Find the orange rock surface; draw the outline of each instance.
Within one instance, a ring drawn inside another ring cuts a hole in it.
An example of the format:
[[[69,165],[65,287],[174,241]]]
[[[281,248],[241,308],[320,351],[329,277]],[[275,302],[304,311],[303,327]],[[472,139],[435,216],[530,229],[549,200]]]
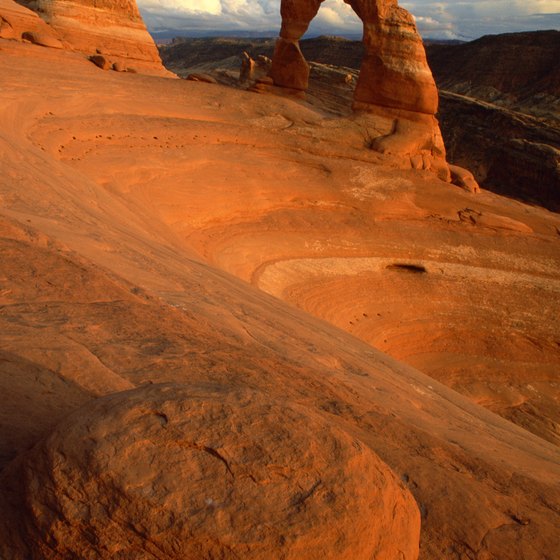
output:
[[[7,537],[10,548],[28,550],[33,558],[104,558],[115,554],[120,558],[230,558],[267,559],[272,556],[296,560],[302,558],[364,560],[418,559],[420,516],[415,500],[399,479],[368,447],[314,412],[277,401],[253,391],[230,389],[226,386],[165,384],[147,386],[99,399],[68,418],[46,441],[8,468],[4,480],[21,480],[19,490],[25,497],[26,509],[20,519],[19,534]]]
[[[365,51],[354,95],[354,109],[391,117],[394,121],[392,129],[386,136],[377,140],[371,147],[383,153],[388,152],[425,161],[421,167],[433,169],[444,181],[451,179],[445,160],[445,149],[437,121],[434,116],[438,107],[438,95],[434,79],[427,63],[425,51],[412,16],[394,0],[347,0],[364,24],[363,42]],[[308,90],[309,82],[309,66],[300,50],[299,41],[316,15],[323,0],[281,0],[282,26],[272,62],[270,75],[275,85],[296,92]]]
[[[173,478],[167,491],[154,484],[174,453],[172,444],[194,427],[199,442],[252,473],[259,473],[268,452],[280,464],[304,465],[278,495],[308,492],[318,478],[305,478],[305,467],[322,473],[328,482],[339,473],[356,504],[345,518],[337,508],[314,509],[322,495],[318,486],[301,513],[302,524],[283,525],[284,546],[313,538],[324,519],[338,519],[347,544],[355,543],[354,525],[373,522],[364,512],[373,506],[388,523],[387,546],[396,546],[418,529],[410,493],[421,516],[420,558],[554,560],[559,557],[560,465],[558,449],[559,216],[483,191],[476,197],[392,156],[366,149],[367,138],[390,133],[392,118],[376,114],[337,116],[294,100],[229,89],[219,85],[99,70],[81,54],[3,39],[0,44],[0,379],[2,399],[0,410],[0,541],[4,557],[23,560],[32,545],[44,556],[49,535],[59,531],[57,545],[83,551],[84,534],[108,522],[107,513],[94,505],[103,497],[110,506],[135,503],[135,489],[152,480],[154,504],[199,498]],[[191,451],[189,469],[201,464],[217,491],[228,477],[225,463],[208,452]],[[247,445],[257,454],[243,462],[243,442],[281,432],[285,410],[291,435],[270,446]],[[361,473],[370,468],[379,476],[375,489],[390,502],[382,508],[368,503]],[[208,528],[221,527],[229,512],[242,510],[238,499],[201,516]],[[160,534],[153,509],[146,527],[135,525],[126,534],[138,544]],[[261,495],[255,511],[265,516],[278,514],[277,494]],[[216,436],[200,414],[191,426],[186,410],[203,409],[218,417]],[[218,401],[236,413],[237,423],[216,414],[221,406],[208,396],[214,389],[225,393]],[[123,530],[135,519],[127,504],[113,528]],[[108,459],[103,451],[129,440],[130,451]],[[172,383],[177,397],[167,401],[160,395],[160,383]],[[255,525],[249,506],[246,517],[234,516],[239,529]],[[163,402],[170,427],[176,419],[182,428],[165,436]],[[229,405],[254,393],[254,409]],[[332,446],[339,446],[342,460],[326,467]],[[280,542],[268,540],[268,558],[280,556]],[[127,488],[122,503],[111,499],[109,489]],[[123,425],[141,411],[137,433]],[[405,507],[391,526],[391,503]],[[149,554],[151,544],[141,545],[129,558]],[[250,477],[239,488],[250,497]],[[171,522],[170,535],[182,534],[178,525]],[[81,436],[96,429],[95,442]],[[312,457],[298,452],[314,445]],[[298,557],[313,558],[310,546]],[[251,421],[259,410],[266,422]],[[374,346],[414,366],[400,363]]]
[[[88,55],[102,54],[107,56],[112,62],[123,63],[145,73],[160,75],[171,75],[163,68],[157,49],[144,24],[134,0],[73,0],[69,1],[35,0],[23,0],[18,3],[12,0],[0,0],[0,37],[18,39],[25,33],[41,33],[44,40],[38,43],[51,47],[57,42],[59,46]]]

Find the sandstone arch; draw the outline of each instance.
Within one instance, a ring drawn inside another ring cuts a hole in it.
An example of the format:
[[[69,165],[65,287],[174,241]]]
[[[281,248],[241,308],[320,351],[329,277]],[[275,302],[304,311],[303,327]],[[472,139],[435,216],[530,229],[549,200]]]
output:
[[[358,83],[355,92],[355,109],[365,109],[376,106],[426,115],[436,115],[438,104],[438,95],[436,85],[426,59],[425,51],[411,14],[399,6],[397,0],[344,0],[355,12],[362,21],[364,28],[363,39],[365,51]],[[276,86],[305,91],[308,85],[309,67],[299,47],[299,41],[318,12],[323,0],[282,0],[281,5],[282,26],[277,44],[270,75]]]

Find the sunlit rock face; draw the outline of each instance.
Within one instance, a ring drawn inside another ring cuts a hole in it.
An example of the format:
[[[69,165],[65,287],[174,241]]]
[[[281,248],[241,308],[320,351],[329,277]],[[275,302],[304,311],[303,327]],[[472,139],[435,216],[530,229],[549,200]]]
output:
[[[397,4],[396,0],[346,0],[364,23],[364,55],[359,78],[354,95],[354,109],[392,118],[395,123],[389,133],[376,140],[371,147],[382,153],[398,154],[412,161],[413,167],[433,170],[442,180],[451,181],[450,173],[445,161],[445,149],[437,121],[434,116],[438,107],[438,93],[431,71],[427,63],[425,51],[411,14]],[[297,93],[307,90],[309,78],[309,67],[300,49],[299,41],[318,11],[323,0],[281,0],[282,25],[274,56],[270,75],[275,85]]]
[[[373,2],[362,0],[347,0],[364,24],[364,34],[363,39],[365,50],[360,77],[355,94],[356,104],[374,105],[431,115],[436,114],[438,102],[437,89],[427,62],[423,45],[411,15],[394,0],[377,0]],[[307,89],[309,68],[299,48],[298,42],[317,13],[322,1],[283,0],[281,5],[282,25],[271,74],[276,85],[302,90]]]
[[[111,57],[113,62],[124,62],[138,70],[165,73],[156,47],[148,32],[134,0],[22,0],[20,3],[37,13],[54,31],[62,42],[69,48],[89,55],[97,53]]]

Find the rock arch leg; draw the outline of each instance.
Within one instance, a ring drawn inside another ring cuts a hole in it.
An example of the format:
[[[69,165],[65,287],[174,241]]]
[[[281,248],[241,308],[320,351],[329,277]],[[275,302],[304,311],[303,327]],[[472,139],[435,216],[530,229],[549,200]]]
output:
[[[271,68],[269,76],[273,79],[274,85],[301,91],[305,91],[308,87],[309,73],[309,67],[299,47],[299,40],[307,30],[310,23],[316,15],[323,0],[282,0],[281,5],[282,25],[280,35],[276,45]]]
[[[438,92],[426,58],[425,50],[411,14],[398,6],[396,0],[346,0],[364,23],[364,34],[363,38],[365,51],[358,82],[355,92],[355,108],[361,108],[368,105],[373,105],[430,115],[436,115],[438,104]]]
[[[398,6],[398,0],[343,0],[351,6],[363,23],[365,52],[358,81],[354,95],[353,109],[375,114],[388,124],[386,133],[373,140],[371,147],[380,152],[394,156],[405,165],[420,169],[431,169],[443,180],[450,181],[450,173],[445,157],[445,148],[437,120],[435,116],[438,108],[438,94],[435,82],[427,62],[425,50],[411,13]],[[323,0],[281,0],[282,27],[269,75],[274,85],[289,89],[293,92],[303,92],[308,88],[309,67],[299,47],[299,41],[318,11]]]

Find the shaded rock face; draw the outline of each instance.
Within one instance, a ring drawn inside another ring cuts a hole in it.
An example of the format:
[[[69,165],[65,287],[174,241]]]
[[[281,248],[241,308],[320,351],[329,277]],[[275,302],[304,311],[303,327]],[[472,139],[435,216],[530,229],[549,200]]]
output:
[[[369,448],[313,413],[296,406],[276,403],[250,390],[232,391],[220,386],[150,385],[102,398],[78,411],[26,456],[12,465],[4,476],[4,487],[11,488],[12,507],[25,502],[22,520],[14,513],[11,535],[0,539],[12,552],[12,558],[104,558],[141,559],[145,558],[346,559],[412,560],[418,557],[420,515],[413,498],[391,471]]]
[[[560,31],[548,31],[528,32],[486,36],[468,43],[455,45],[428,45],[427,52],[430,64],[439,87],[447,91],[493,103],[502,107],[542,118],[558,126],[560,122]]]
[[[557,213],[560,209],[560,132],[558,128],[529,115],[513,112],[501,107],[463,96],[443,91],[439,115],[442,124],[449,160],[471,169],[479,183],[485,188],[501,194],[543,206]]]
[[[377,0],[373,2],[362,0],[347,0],[364,24],[364,35],[363,39],[365,50],[360,75],[355,94],[355,101],[358,107],[372,105],[430,115],[434,115],[437,111],[438,99],[436,86],[426,60],[424,48],[411,15],[393,0]],[[322,2],[318,0],[305,2],[300,0],[281,0],[282,26],[273,61],[271,74],[276,85],[299,90],[307,90],[309,69],[299,47],[299,41],[316,15]]]
[[[144,24],[134,0],[20,0],[20,4],[37,13],[57,34],[61,40],[74,50],[90,55],[96,53],[108,55],[115,61],[125,60],[133,63],[142,70],[163,71],[158,51]]]

